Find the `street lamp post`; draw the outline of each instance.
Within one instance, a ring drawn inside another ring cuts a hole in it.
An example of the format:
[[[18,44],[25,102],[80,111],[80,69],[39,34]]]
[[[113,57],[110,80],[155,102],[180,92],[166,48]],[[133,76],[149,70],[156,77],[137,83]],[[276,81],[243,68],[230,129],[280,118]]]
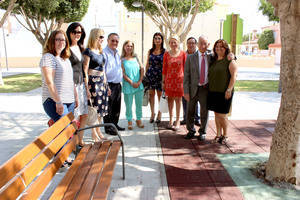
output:
[[[133,6],[137,8],[141,8],[142,10],[142,62],[144,65],[144,9],[145,9],[142,3],[140,2],[135,1],[135,2],[132,3]]]
[[[220,19],[220,39],[223,39],[222,32],[223,34],[223,25],[224,19]]]

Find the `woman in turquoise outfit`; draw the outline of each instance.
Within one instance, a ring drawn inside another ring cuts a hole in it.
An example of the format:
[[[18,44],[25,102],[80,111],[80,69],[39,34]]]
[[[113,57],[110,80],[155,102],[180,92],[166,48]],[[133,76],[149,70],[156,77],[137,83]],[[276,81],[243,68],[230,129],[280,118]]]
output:
[[[133,129],[132,122],[132,109],[133,99],[135,99],[136,111],[136,125],[140,128],[145,128],[141,121],[142,115],[142,103],[143,99],[144,89],[142,82],[144,71],[144,69],[134,52],[134,43],[128,40],[124,42],[122,49],[122,55],[121,55],[123,75],[123,88],[122,88],[124,95],[124,99],[126,107],[126,118],[128,121],[128,129],[131,130]]]

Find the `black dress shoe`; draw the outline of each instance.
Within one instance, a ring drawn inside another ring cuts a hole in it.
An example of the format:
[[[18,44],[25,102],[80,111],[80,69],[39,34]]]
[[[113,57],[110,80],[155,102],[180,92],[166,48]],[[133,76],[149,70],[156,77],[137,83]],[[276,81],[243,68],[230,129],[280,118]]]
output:
[[[194,137],[194,133],[190,132],[188,132],[187,135],[184,136],[185,139],[192,139]]]
[[[201,126],[200,122],[199,121],[195,121],[194,125],[195,124],[197,126]]]
[[[112,130],[108,131],[106,131],[106,134],[113,135],[117,135],[117,132]]]
[[[198,136],[198,140],[203,141],[205,141],[205,137],[206,135],[205,134],[201,134]]]
[[[186,124],[186,120],[182,120],[181,122],[180,120],[180,125],[185,125]]]
[[[121,126],[116,125],[116,127],[118,130],[119,131],[125,131],[125,128],[119,127]]]
[[[105,131],[106,134],[113,135],[117,135],[117,133],[111,126],[109,129],[108,127]]]

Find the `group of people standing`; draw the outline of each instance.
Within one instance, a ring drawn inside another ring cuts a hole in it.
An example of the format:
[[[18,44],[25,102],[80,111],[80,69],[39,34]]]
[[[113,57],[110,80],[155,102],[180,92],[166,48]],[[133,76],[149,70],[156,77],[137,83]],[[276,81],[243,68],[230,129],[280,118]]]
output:
[[[85,128],[88,117],[88,104],[97,110],[99,124],[103,118],[104,123],[113,123],[120,132],[126,128],[119,127],[118,124],[121,107],[121,98],[123,74],[121,66],[121,61],[117,49],[119,38],[117,33],[110,33],[107,40],[107,47],[102,48],[102,44],[104,40],[104,30],[97,28],[92,29],[89,35],[87,46],[88,47],[84,48],[84,42],[86,35],[84,28],[80,23],[75,22],[69,25],[66,32],[59,30],[53,31],[48,40],[42,57],[40,63],[42,74],[42,98],[44,110],[51,119],[55,122],[68,113],[73,112],[80,123],[80,128]],[[92,129],[92,137],[94,141],[97,141],[105,139],[99,127]],[[106,134],[116,135],[116,131],[110,127],[105,127]],[[83,146],[83,130],[78,134],[79,140],[79,146]]]
[[[151,112],[150,123],[160,123],[162,114],[159,110],[155,115],[155,95],[159,103],[163,93],[168,97],[169,118],[168,129],[179,130],[180,124],[186,124],[188,132],[185,138],[189,139],[193,138],[196,132],[194,125],[200,125],[199,134],[199,139],[204,141],[208,116],[208,109],[214,111],[217,130],[217,135],[214,141],[222,143],[227,137],[227,114],[230,108],[237,69],[227,44],[224,40],[218,40],[215,44],[212,52],[207,50],[209,44],[206,38],[201,36],[198,41],[192,37],[187,40],[188,52],[181,51],[179,46],[180,42],[178,36],[171,36],[168,41],[171,50],[166,51],[164,47],[164,39],[162,33],[155,33],[152,42],[152,47],[149,51],[145,70],[134,51],[134,43],[128,40],[123,43],[121,55],[117,51],[120,36],[116,33],[109,33],[107,40],[107,45],[103,50],[102,45],[104,38],[104,30],[97,28],[92,29],[89,35],[87,47],[83,48],[86,34],[83,26],[76,22],[70,24],[66,32],[58,30],[52,32],[47,42],[40,64],[42,75],[43,107],[48,116],[55,121],[72,111],[80,122],[80,128],[84,128],[87,122],[88,114],[88,105],[97,109],[98,122],[113,123],[120,132],[126,130],[118,125],[121,107],[121,93],[123,92],[129,131],[133,129],[133,122],[132,105],[134,99],[136,107],[136,127],[144,128],[142,121],[142,108],[144,91],[143,78],[148,80],[149,99]],[[91,137],[96,141],[105,139],[99,128],[93,128]],[[112,135],[116,135],[116,131],[111,127],[105,127],[105,132]],[[84,145],[83,138],[83,130],[78,134],[80,147]],[[180,122],[179,116],[182,102],[184,110],[184,119]],[[174,101],[176,110],[175,120],[173,123],[173,113]],[[198,102],[200,102],[200,117],[198,111]],[[195,50],[198,43],[198,51]]]
[[[157,95],[159,103],[163,91],[168,98],[169,120],[167,128],[174,130],[179,130],[180,125],[186,124],[188,132],[184,139],[190,139],[194,137],[196,132],[195,125],[200,127],[198,131],[199,135],[198,140],[205,140],[208,117],[208,110],[214,111],[215,116],[215,121],[217,130],[217,134],[213,141],[221,143],[225,143],[227,139],[227,132],[228,122],[227,115],[230,111],[237,71],[237,65],[226,41],[221,39],[216,41],[212,51],[208,50],[209,44],[208,39],[204,36],[200,36],[198,41],[193,37],[187,38],[187,51],[185,52],[179,49],[180,41],[176,35],[169,37],[169,41],[170,50],[166,51],[163,46],[164,38],[160,33],[155,33],[153,37],[153,45],[149,52],[146,67],[146,76],[150,83],[150,104],[151,112],[150,123],[154,122],[155,115],[154,108],[155,92]],[[180,123],[180,116],[181,102],[183,106],[183,119]],[[158,124],[161,120],[161,112],[159,110],[156,121]],[[176,113],[175,120],[173,123],[173,111],[175,101]]]

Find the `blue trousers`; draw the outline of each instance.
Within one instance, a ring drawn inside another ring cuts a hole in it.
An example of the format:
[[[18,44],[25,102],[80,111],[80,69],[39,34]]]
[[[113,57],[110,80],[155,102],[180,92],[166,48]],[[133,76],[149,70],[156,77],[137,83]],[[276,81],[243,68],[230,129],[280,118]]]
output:
[[[132,121],[132,109],[133,99],[135,99],[136,111],[136,118],[137,120],[141,120],[142,116],[142,106],[144,90],[140,90],[132,94],[124,94],[124,99],[126,107],[126,118],[128,121]]]
[[[60,118],[64,116],[70,112],[73,112],[74,114],[75,103],[69,103],[63,104],[64,110],[62,115],[59,115],[56,111],[56,104],[53,99],[49,98],[47,98],[43,104],[44,109],[47,115],[55,122],[59,120]]]

